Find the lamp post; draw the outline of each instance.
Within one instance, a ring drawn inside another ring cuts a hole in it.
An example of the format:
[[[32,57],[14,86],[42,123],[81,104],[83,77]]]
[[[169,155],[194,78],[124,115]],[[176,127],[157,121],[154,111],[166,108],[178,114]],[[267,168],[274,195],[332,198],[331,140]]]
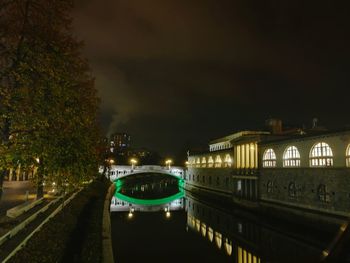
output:
[[[130,162],[132,166],[132,171],[137,163],[137,160],[135,158],[131,158],[133,159],[130,159]]]
[[[169,171],[170,170],[172,162],[172,160],[171,159],[167,159],[165,162],[166,166],[168,166]]]
[[[115,163],[114,159],[111,158],[107,160],[108,166],[108,178],[110,181],[110,176],[111,166]]]

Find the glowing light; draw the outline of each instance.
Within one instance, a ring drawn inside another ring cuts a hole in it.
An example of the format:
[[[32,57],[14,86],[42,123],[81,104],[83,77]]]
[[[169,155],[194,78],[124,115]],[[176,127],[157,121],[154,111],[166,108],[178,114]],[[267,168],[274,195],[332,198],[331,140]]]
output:
[[[229,241],[226,237],[224,245],[225,246],[225,250],[228,256],[231,256],[232,252],[232,243],[233,242]]]
[[[207,233],[209,241],[212,242],[213,240],[213,229],[210,227],[209,226]]]
[[[167,159],[165,162],[166,166],[168,166],[169,170],[173,161],[171,159]]]
[[[166,213],[166,218],[170,218],[171,214],[168,210]]]
[[[131,219],[133,217],[133,213],[130,211],[128,214],[128,218]]]

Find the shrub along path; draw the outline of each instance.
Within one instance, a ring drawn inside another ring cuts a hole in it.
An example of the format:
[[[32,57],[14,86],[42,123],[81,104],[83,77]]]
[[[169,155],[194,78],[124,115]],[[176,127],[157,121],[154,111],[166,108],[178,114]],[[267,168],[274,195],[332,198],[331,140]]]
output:
[[[102,262],[102,221],[104,200],[109,186],[109,182],[94,181],[84,189],[59,213],[52,219],[38,232],[30,239],[26,246],[17,253],[10,261],[17,262]]]

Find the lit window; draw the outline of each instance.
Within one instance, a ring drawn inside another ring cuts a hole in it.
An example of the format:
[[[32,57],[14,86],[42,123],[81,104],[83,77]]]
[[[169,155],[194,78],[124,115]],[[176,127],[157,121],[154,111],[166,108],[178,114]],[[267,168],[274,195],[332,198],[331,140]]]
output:
[[[196,167],[200,167],[200,158],[198,157],[196,161]]]
[[[224,247],[225,245],[225,250],[228,256],[231,256],[232,252],[232,241],[230,241],[230,240],[226,238],[225,240]]]
[[[315,144],[312,148],[310,154],[310,166],[316,167],[333,166],[333,155],[332,150],[328,144],[324,142],[322,142]]]
[[[202,223],[201,226],[201,232],[203,237],[207,236],[206,235],[206,228],[207,228],[205,223]]]
[[[300,155],[298,149],[294,146],[289,146],[285,151],[283,157],[283,166],[286,167],[295,167],[300,166]]]
[[[228,153],[225,157],[225,161],[224,164],[225,162],[225,167],[231,167],[232,163],[232,159],[230,155]]]
[[[209,156],[208,161],[208,167],[213,167],[213,163],[214,163],[212,156]]]
[[[204,157],[202,157],[202,162],[201,160],[202,167],[206,167],[206,158]]]
[[[214,233],[212,228],[210,227],[209,226],[207,233],[209,241],[212,242],[213,240]]]
[[[276,167],[276,157],[275,153],[273,149],[267,149],[264,154],[263,157],[263,167]]]
[[[220,155],[217,155],[215,161],[215,167],[221,167],[222,161]]]
[[[350,143],[347,148],[346,155],[346,166],[349,167],[350,167]]]
[[[222,245],[222,234],[218,232],[215,232],[215,242],[218,248],[221,249]]]

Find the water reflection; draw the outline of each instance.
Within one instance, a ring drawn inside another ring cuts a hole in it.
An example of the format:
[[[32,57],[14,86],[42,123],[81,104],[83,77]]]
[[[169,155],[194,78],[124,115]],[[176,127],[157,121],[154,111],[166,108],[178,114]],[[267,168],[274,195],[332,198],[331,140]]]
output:
[[[179,192],[183,188],[179,185],[183,182],[181,179],[168,175],[153,173],[155,174],[137,174],[123,179],[119,179],[116,184],[117,184],[117,192],[126,196],[132,197],[138,199],[158,199],[163,198],[174,195]]]
[[[256,215],[240,212],[242,211],[232,211],[228,208],[215,206],[213,204],[203,203],[187,193],[186,196],[187,224],[188,228],[212,244],[213,248],[224,251],[227,256],[232,258],[232,262],[243,263],[274,262],[320,262],[323,250],[331,240],[331,235],[327,238],[325,238],[326,233],[320,232],[319,235],[311,232],[310,229],[281,222],[277,223],[265,218],[260,218]],[[322,235],[322,239],[318,238]]]
[[[320,230],[315,232],[312,228],[295,225],[290,222],[275,221],[274,219],[266,218],[244,211],[230,207],[220,206],[209,201],[201,199],[184,191],[180,182],[166,184],[164,180],[156,182],[155,177],[147,182],[143,181],[137,185],[119,183],[111,204],[112,218],[112,227],[116,238],[113,245],[119,262],[136,262],[154,260],[156,254],[158,262],[175,262],[175,259],[187,262],[193,262],[197,261],[212,262],[256,263],[265,262],[305,262],[309,263],[320,262],[323,250],[330,244],[334,233]],[[137,248],[141,254],[134,255],[130,247],[123,244],[130,244],[139,239],[143,246]],[[171,260],[166,256],[162,259],[163,253],[172,255]],[[156,190],[156,194],[147,189]]]

